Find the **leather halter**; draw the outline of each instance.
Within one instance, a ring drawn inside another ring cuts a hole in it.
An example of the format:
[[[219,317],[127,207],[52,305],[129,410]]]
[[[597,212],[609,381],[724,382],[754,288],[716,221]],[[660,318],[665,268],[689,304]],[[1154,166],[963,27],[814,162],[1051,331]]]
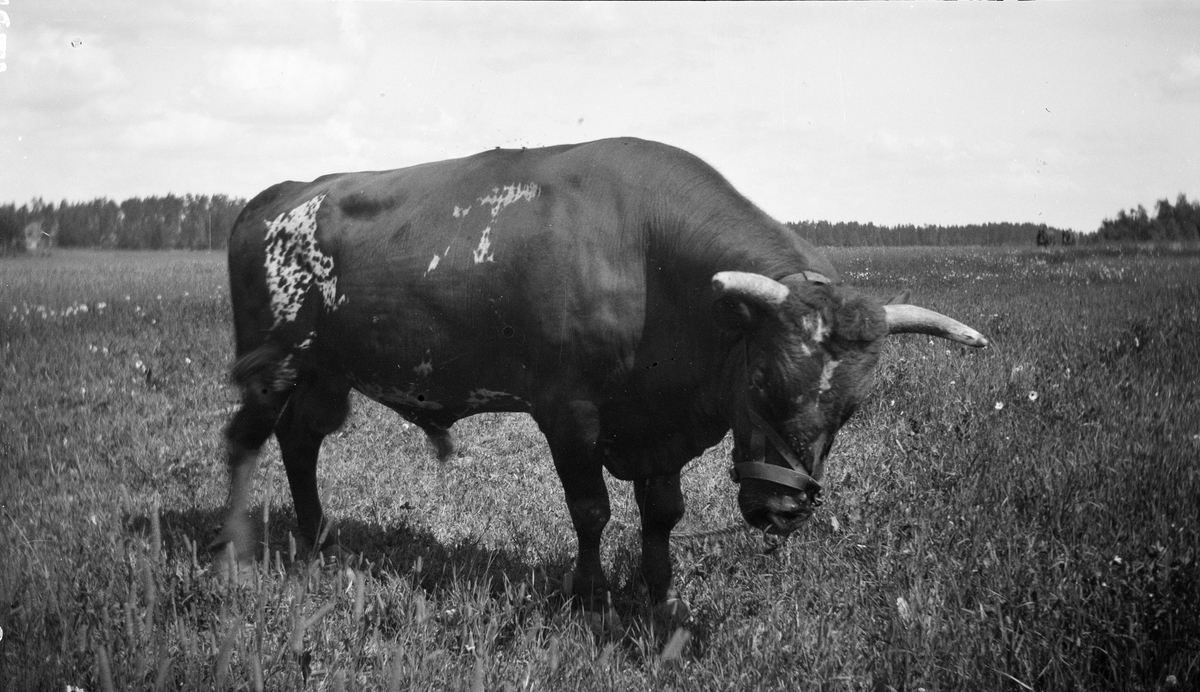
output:
[[[767,481],[803,492],[819,503],[819,495],[822,489],[821,484],[809,475],[806,468],[775,429],[767,423],[752,408],[748,408],[747,413],[752,425],[750,452],[753,460],[733,464],[729,471],[732,482],[738,483],[747,478]],[[766,441],[769,441],[779,455],[788,463],[789,467],[784,467],[766,462]]]
[[[814,505],[820,505],[821,484],[809,475],[807,469],[783,438],[751,405],[745,410],[752,427],[750,446],[751,460],[733,464],[729,471],[732,482],[739,483],[744,479],[753,479],[766,481],[801,491],[810,497]],[[766,442],[771,444],[782,459],[787,462],[788,467],[767,463]],[[819,273],[806,271],[801,273],[808,282],[819,284],[830,284],[829,279]],[[749,366],[748,343],[743,339],[747,370]]]

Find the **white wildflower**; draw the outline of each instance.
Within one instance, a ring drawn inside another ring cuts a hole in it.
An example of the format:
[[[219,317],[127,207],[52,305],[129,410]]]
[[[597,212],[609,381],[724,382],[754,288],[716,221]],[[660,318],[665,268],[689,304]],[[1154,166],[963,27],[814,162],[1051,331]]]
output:
[[[1004,403],[1000,401],[996,401],[998,402],[995,402],[994,409],[997,411],[1003,410],[1004,406]]]
[[[1036,391],[1029,391],[1028,398],[1030,402],[1036,402],[1039,396]]]

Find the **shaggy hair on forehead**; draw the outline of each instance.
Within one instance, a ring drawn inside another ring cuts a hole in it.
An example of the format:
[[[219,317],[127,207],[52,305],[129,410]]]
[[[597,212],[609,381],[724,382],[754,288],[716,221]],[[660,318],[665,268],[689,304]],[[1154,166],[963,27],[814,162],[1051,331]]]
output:
[[[833,307],[833,337],[838,340],[854,342],[872,342],[888,334],[886,313],[878,303],[854,291],[839,292]]]
[[[831,331],[831,338],[835,341],[858,343],[875,341],[888,333],[886,314],[877,302],[852,289],[802,284],[790,287],[793,293],[797,293],[801,303],[808,308],[817,311],[826,320]],[[795,315],[793,320],[802,316]]]

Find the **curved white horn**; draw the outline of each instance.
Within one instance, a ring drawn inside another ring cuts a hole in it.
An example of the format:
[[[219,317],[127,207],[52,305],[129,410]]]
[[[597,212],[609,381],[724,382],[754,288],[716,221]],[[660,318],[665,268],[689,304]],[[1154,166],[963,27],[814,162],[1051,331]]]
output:
[[[774,307],[781,305],[789,295],[789,289],[781,283],[760,274],[736,271],[723,271],[714,275],[712,281],[713,289],[721,296],[739,297],[768,305]]]
[[[943,314],[914,305],[902,304],[889,304],[883,306],[885,310],[889,334],[917,333],[935,336],[975,347],[986,347],[989,341],[977,331]]]

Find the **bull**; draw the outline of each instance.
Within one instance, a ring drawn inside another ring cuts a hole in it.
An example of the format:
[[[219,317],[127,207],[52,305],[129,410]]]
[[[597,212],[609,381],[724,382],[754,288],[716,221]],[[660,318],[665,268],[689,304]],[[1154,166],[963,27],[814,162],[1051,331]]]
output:
[[[604,612],[608,586],[600,561],[601,536],[611,512],[604,472],[632,484],[641,520],[640,577],[657,612],[687,613],[672,586],[669,536],[685,510],[679,477],[684,466],[733,431],[732,471],[740,511],[751,526],[784,536],[798,528],[819,503],[824,466],[836,434],[868,393],[885,336],[920,332],[978,348],[988,344],[982,334],[946,316],[914,305],[885,304],[845,286],[824,254],[744,198],[713,168],[681,149],[629,138],[534,149],[494,150],[465,158],[382,172],[346,173],[275,185],[248,202],[231,231],[228,260],[236,347],[233,375],[242,399],[225,432],[230,483],[228,509],[214,547],[241,560],[254,558],[248,511],[257,451],[273,433],[281,449],[301,537],[317,548],[328,527],[317,492],[316,469],[322,439],[343,425],[352,388],[423,429],[442,458],[452,454],[451,424],[482,412],[528,412],[546,438],[578,539],[573,591],[587,610]]]

